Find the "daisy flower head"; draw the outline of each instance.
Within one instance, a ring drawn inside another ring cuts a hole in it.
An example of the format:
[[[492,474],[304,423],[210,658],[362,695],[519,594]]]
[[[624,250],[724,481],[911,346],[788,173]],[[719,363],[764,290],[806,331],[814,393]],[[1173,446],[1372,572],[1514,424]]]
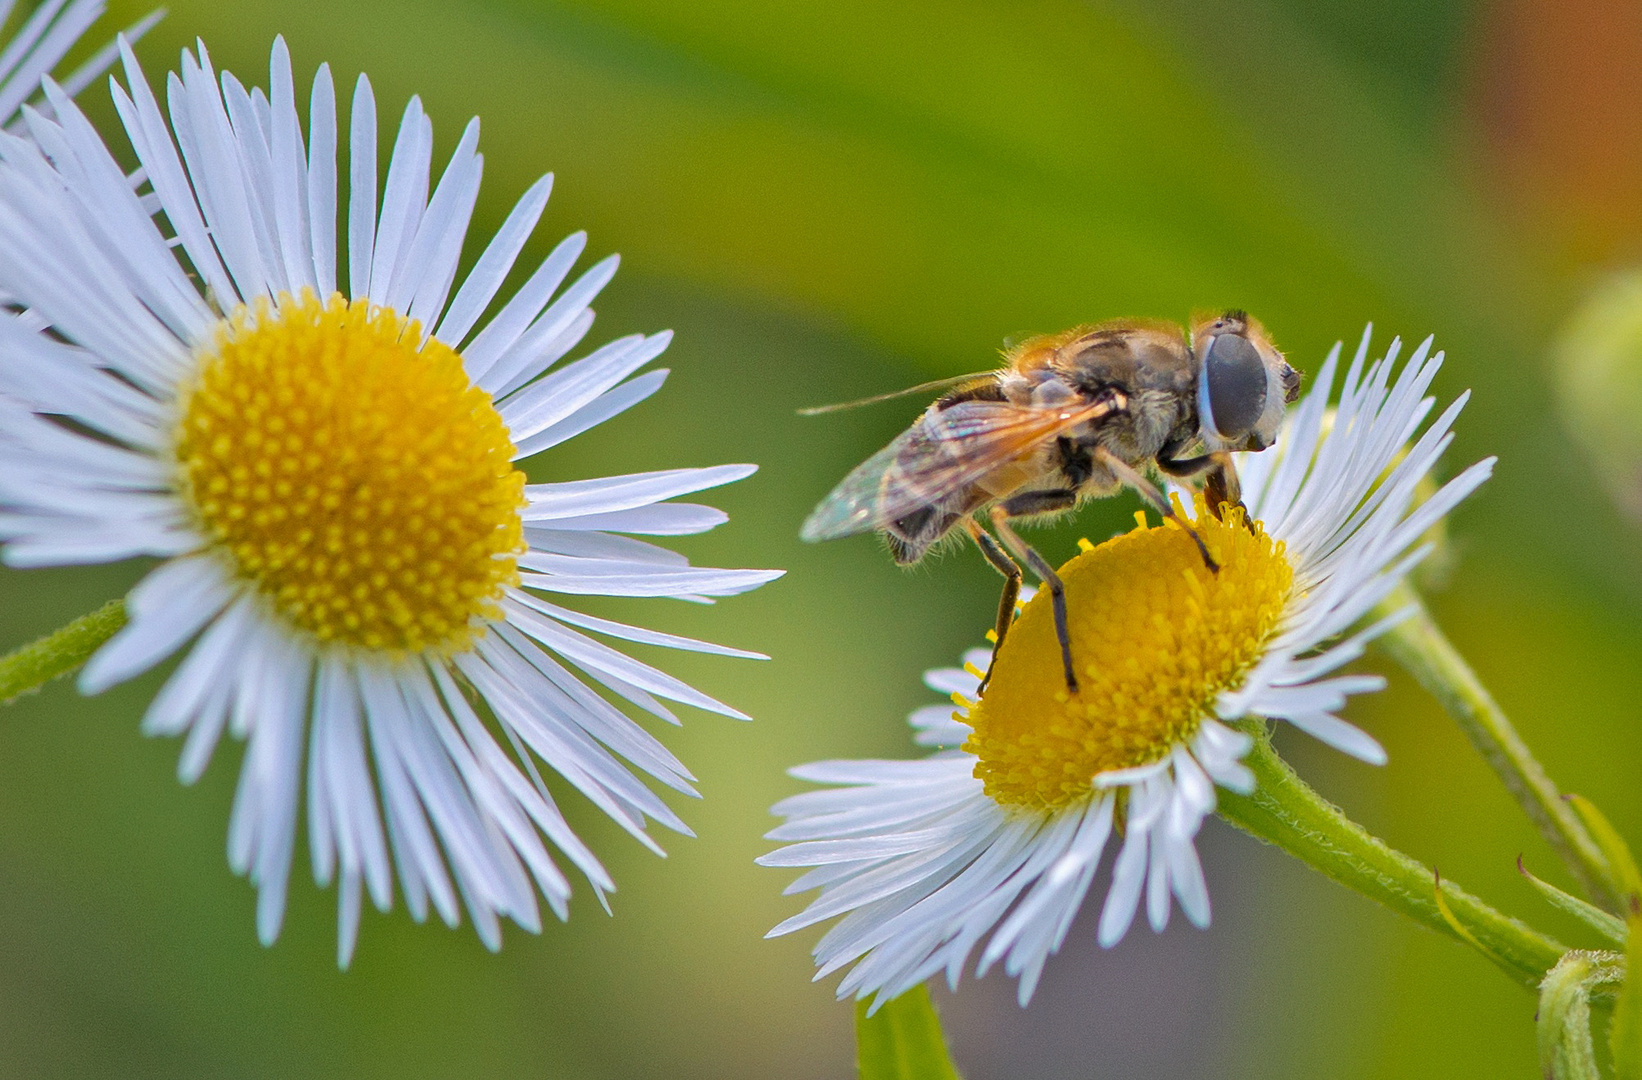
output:
[[[0,316],[0,541],[12,566],[96,563],[147,555],[161,562],[128,596],[129,624],[88,661],[78,685],[94,694],[176,655],[181,659],[143,717],[146,732],[186,736],[178,771],[185,783],[200,775],[225,729],[248,743],[228,831],[229,862],[257,886],[260,939],[277,937],[302,802],[316,880],[339,883],[339,962],[351,958],[364,893],[386,911],[395,876],[415,918],[432,909],[454,926],[464,905],[485,945],[499,947],[501,917],[538,929],[537,893],[563,919],[571,889],[563,859],[603,898],[611,876],[571,830],[541,777],[540,762],[650,848],[647,821],[689,830],[643,778],[692,796],[690,772],[610,696],[674,723],[665,699],[732,716],[742,715],[600,638],[729,655],[756,655],[578,613],[566,598],[589,595],[704,599],[752,590],[780,572],[702,568],[639,536],[698,534],[727,520],[718,509],[672,499],[748,476],[753,466],[694,468],[530,485],[514,463],[608,420],[656,392],[667,371],[643,369],[668,346],[669,333],[623,337],[567,361],[594,321],[589,304],[616,269],[611,256],[564,285],[586,242],[580,233],[560,243],[511,298],[497,295],[549,199],[550,175],[528,189],[460,283],[457,268],[482,176],[475,119],[431,185],[432,126],[416,98],[406,107],[379,192],[376,103],[364,76],[352,95],[346,184],[337,179],[338,111],[328,67],[317,69],[303,132],[285,42],[274,42],[268,92],[215,73],[202,44],[166,82],[169,123],[130,50],[121,42],[126,87],[111,80],[116,108],[152,193],[134,191],[83,114],[48,80],[53,119],[25,108],[30,140],[0,134],[0,291],[17,299]]]
[[[981,691],[988,651],[967,653],[964,668],[930,671],[924,681],[958,707],[929,706],[911,715],[918,743],[938,748],[923,760],[829,761],[797,767],[794,777],[832,787],[790,797],[773,808],[786,821],[768,835],[787,844],[760,859],[764,865],[809,868],[787,891],[820,890],[807,909],[771,930],[773,937],[842,915],[814,947],[819,978],[852,965],[837,992],[883,1003],[942,971],[953,987],[978,946],[977,975],[1001,961],[1027,1004],[1049,956],[1062,945],[1109,845],[1117,849],[1098,923],[1098,941],[1109,948],[1124,937],[1142,904],[1153,930],[1162,931],[1176,902],[1193,925],[1208,926],[1211,905],[1194,838],[1217,803],[1217,786],[1247,794],[1255,778],[1241,760],[1254,742],[1236,723],[1247,718],[1283,720],[1356,758],[1382,764],[1386,754],[1372,737],[1336,716],[1350,695],[1381,689],[1378,676],[1337,673],[1398,616],[1359,626],[1425,553],[1420,536],[1488,477],[1493,460],[1478,462],[1421,501],[1416,493],[1448,445],[1463,396],[1420,433],[1434,401],[1425,394],[1443,359],[1425,341],[1393,377],[1399,345],[1371,364],[1365,333],[1331,416],[1328,403],[1339,356],[1337,346],[1308,396],[1291,411],[1276,449],[1237,457],[1247,509],[1211,515],[1198,495],[1194,525],[1221,568],[1208,570],[1187,532],[1172,524],[1137,529],[1085,550],[1062,569],[1079,690],[1068,693],[1046,589],[1023,606]]]
[[[0,128],[15,127],[25,101],[42,107],[39,93],[43,77],[49,76],[106,9],[105,0],[47,0],[25,14],[16,10],[15,0],[0,0]],[[110,43],[61,79],[61,87],[66,94],[74,96],[111,65],[117,54],[115,45]],[[161,18],[163,12],[154,12],[125,31],[129,40],[134,40]],[[15,24],[7,31],[8,22]]]

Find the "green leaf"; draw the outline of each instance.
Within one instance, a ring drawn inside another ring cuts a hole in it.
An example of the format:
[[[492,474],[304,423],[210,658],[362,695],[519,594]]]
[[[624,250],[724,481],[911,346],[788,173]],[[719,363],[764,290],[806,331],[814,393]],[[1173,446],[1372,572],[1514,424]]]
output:
[[[1565,797],[1584,822],[1608,862],[1610,879],[1615,892],[1628,904],[1634,905],[1634,898],[1642,895],[1642,875],[1627,844],[1607,818],[1591,801],[1577,794],[1570,794]]]
[[[1440,871],[1433,869],[1433,899],[1441,917],[1459,938],[1499,964],[1502,960],[1477,938],[1455,915],[1444,894]]]
[[[877,1007],[864,1000],[857,1003],[856,1024],[859,1075],[862,1080],[961,1080],[948,1054],[940,1021],[925,986],[921,985]]]
[[[1629,931],[1626,952],[1626,977],[1615,1004],[1610,1031],[1610,1042],[1616,1077],[1620,1080],[1642,1080],[1642,910],[1634,893],[1631,897],[1631,913],[1627,922]]]
[[[1623,920],[1581,899],[1566,893],[1528,871],[1519,855],[1517,864],[1518,870],[1541,895],[1555,907],[1581,921],[1614,943],[1623,945],[1626,939],[1626,926]]]

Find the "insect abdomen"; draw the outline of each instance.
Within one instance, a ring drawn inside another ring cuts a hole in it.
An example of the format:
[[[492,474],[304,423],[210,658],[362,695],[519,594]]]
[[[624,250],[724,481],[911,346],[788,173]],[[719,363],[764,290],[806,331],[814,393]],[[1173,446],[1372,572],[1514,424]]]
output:
[[[893,558],[899,565],[909,565],[917,562],[949,531],[963,515],[933,506],[918,509],[891,523],[884,531]]]

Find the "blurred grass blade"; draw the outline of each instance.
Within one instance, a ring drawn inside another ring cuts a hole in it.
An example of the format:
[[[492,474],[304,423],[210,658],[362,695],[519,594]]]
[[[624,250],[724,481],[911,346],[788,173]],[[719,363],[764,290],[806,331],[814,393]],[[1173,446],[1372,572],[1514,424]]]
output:
[[[1601,811],[1587,798],[1570,794],[1567,799],[1584,821],[1609,862],[1611,879],[1627,914],[1626,975],[1616,1002],[1610,1032],[1610,1044],[1617,1080],[1642,1080],[1642,932],[1642,875],[1627,844]]]
[[[1586,451],[1586,461],[1633,524],[1642,524],[1642,272],[1632,268],[1605,279],[1570,318],[1556,345],[1556,361],[1551,367],[1566,432]]]
[[[1566,799],[1580,817],[1606,859],[1611,885],[1627,912],[1634,907],[1637,897],[1642,896],[1642,875],[1627,844],[1603,813],[1588,798],[1571,793]]]
[[[948,1054],[940,1021],[924,984],[887,1002],[870,1015],[868,1001],[857,1002],[856,1023],[858,1067],[861,1080],[961,1080]]]
[[[1631,912],[1627,923],[1629,931],[1626,951],[1626,976],[1615,1004],[1610,1033],[1610,1043],[1616,1077],[1620,1080],[1642,1080],[1642,905],[1634,894],[1630,898]]]
[[[1517,866],[1520,873],[1553,906],[1581,921],[1614,943],[1623,945],[1626,939],[1626,926],[1623,920],[1559,889],[1528,871],[1519,855]]]

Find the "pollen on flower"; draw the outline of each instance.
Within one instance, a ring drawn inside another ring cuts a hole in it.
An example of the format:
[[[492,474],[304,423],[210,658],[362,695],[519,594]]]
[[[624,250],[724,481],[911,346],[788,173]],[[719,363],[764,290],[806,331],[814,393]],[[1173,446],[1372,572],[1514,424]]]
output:
[[[1175,525],[1145,526],[1087,549],[1059,570],[1065,588],[1074,665],[1080,686],[1077,694],[1067,692],[1047,588],[1039,591],[1011,628],[997,657],[988,686],[966,721],[974,728],[964,747],[979,758],[974,772],[994,802],[1025,809],[1057,809],[1088,795],[1097,773],[1155,763],[1195,733],[1221,691],[1237,686],[1276,629],[1293,587],[1293,572],[1282,547],[1234,510],[1224,523],[1204,512],[1200,498],[1195,526],[1222,569],[1209,572],[1189,536]]]
[[[516,558],[525,550],[521,521],[524,475],[512,466],[513,444],[488,394],[470,382],[458,354],[391,310],[334,295],[325,304],[308,291],[235,309],[196,355],[197,368],[182,392],[174,445],[180,488],[207,537],[287,622],[323,641],[394,654],[457,651],[469,645],[486,620],[499,617],[503,588],[518,581]]]

